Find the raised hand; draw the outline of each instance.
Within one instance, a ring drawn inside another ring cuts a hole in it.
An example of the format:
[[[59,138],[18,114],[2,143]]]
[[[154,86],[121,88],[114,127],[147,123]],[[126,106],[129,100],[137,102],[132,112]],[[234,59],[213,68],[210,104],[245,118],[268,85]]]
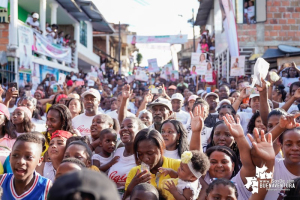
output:
[[[243,88],[240,93],[240,96],[237,98],[240,99],[242,101],[244,99],[249,97],[250,95],[251,94],[247,94],[246,89],[248,88]]]
[[[226,114],[226,116],[223,116],[223,119],[231,134],[234,138],[244,137],[244,132],[242,127],[240,123],[240,119],[238,118],[237,117],[237,121],[236,123],[232,115]]]
[[[152,102],[153,97],[153,93],[152,95],[150,92],[144,96],[144,101],[145,103],[149,103]]]
[[[258,91],[261,92],[266,92],[267,88],[267,82],[262,78],[261,77],[262,86],[255,84],[257,85],[255,85]]]
[[[127,99],[130,98],[130,97],[132,94],[133,93],[131,89],[130,90],[130,86],[131,85],[127,84],[123,86],[122,91],[122,95],[123,99]]]
[[[274,160],[275,158],[275,154],[273,146],[272,138],[272,134],[268,134],[267,136],[267,140],[263,130],[261,130],[260,135],[262,137],[259,137],[259,132],[257,128],[255,128],[253,134],[254,138],[250,135],[252,134],[248,134],[248,136],[253,146],[252,149],[251,154],[256,157],[258,157],[265,161],[270,160]]]
[[[295,113],[297,114],[293,114],[284,116],[285,115],[281,116],[281,117],[279,121],[279,125],[281,128],[288,129],[292,129],[296,127],[299,127],[300,125],[300,124],[296,122],[296,120],[300,115],[300,113]]]
[[[200,106],[202,105],[197,105],[199,106],[196,106],[193,113],[190,110],[191,122],[191,128],[193,132],[201,132],[203,128],[204,124],[204,107]]]
[[[159,170],[159,172],[165,176],[169,175],[171,172],[171,170],[174,171],[172,169],[168,168],[165,168],[161,167],[157,169]]]

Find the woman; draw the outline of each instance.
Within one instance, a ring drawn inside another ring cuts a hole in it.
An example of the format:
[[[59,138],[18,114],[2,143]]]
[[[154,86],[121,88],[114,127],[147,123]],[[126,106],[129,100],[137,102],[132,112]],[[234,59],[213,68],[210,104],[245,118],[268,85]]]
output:
[[[265,131],[267,130],[265,126],[262,121],[260,114],[260,112],[258,111],[255,113],[254,113],[249,122],[247,127],[248,131],[247,132],[252,135],[253,135],[254,128],[256,128],[260,131],[259,132],[262,130]]]
[[[119,161],[110,168],[108,174],[109,179],[110,179],[116,183],[118,191],[119,191],[120,195],[124,194],[125,183],[126,177],[127,179],[128,174],[132,167],[136,166],[136,164],[134,156],[134,142],[136,134],[145,126],[143,124],[138,118],[134,117],[126,117],[121,124],[121,128],[119,133],[120,135],[121,140],[125,147],[121,147],[116,150],[114,156],[118,156],[120,157]]]
[[[36,98],[38,100],[43,99],[45,97],[45,93],[44,92],[40,90],[36,90],[34,94],[34,98]]]
[[[35,125],[31,122],[31,118],[32,114],[30,110],[26,107],[17,107],[12,114],[12,125],[13,123],[12,129],[11,131],[15,133],[18,136],[22,134],[34,131],[35,127]]]
[[[230,105],[225,105],[223,104],[217,109],[218,113],[218,118],[219,120],[223,120],[223,117],[227,115],[226,114],[232,115],[235,120],[236,118],[236,112],[232,106]],[[219,105],[221,103],[220,101]],[[224,103],[226,103],[225,101]]]
[[[33,98],[34,97],[30,97],[24,96],[21,100],[20,105],[26,107],[31,111],[32,115],[31,121],[35,126],[35,131],[42,132],[46,131],[46,127],[45,129],[46,124],[44,120],[41,118],[40,113],[36,106],[37,106],[37,99]]]
[[[234,97],[232,98],[236,99],[240,96],[240,92],[238,91],[232,91],[229,96],[230,97]]]
[[[12,147],[17,137],[15,133],[11,131],[12,125],[10,119],[10,114],[7,107],[3,104],[0,103],[0,148],[0,160],[2,164],[3,165],[6,158],[10,153],[12,149]]]
[[[125,189],[126,191],[123,197],[124,200],[130,195],[134,187],[140,183],[146,182],[150,181],[151,185],[155,186],[156,188],[161,189],[163,185],[162,184],[163,180],[171,178],[169,175],[163,176],[159,171],[160,168],[170,168],[176,171],[180,166],[180,160],[164,157],[163,154],[165,147],[164,141],[161,135],[158,131],[151,129],[142,129],[137,135],[134,141],[134,155],[136,164],[140,166],[133,167],[130,171],[126,180]],[[144,163],[149,166],[149,171],[141,169],[140,163]],[[137,175],[138,171],[142,172]]]
[[[67,103],[66,105],[69,109],[71,113],[72,117],[72,119],[77,116],[83,113],[84,111],[84,107],[82,101],[78,100],[80,99],[71,98]]]
[[[299,81],[299,69],[297,69],[297,67],[292,64],[292,66],[286,70],[288,75],[287,77],[283,77],[281,78],[282,80],[282,84],[286,87],[284,88],[288,89],[292,83]],[[282,65],[280,69],[278,72],[279,75],[280,73],[284,68]]]
[[[205,38],[204,37],[201,41],[201,49],[202,53],[205,53],[209,51],[209,47],[207,43]]]
[[[165,145],[164,156],[170,158],[176,159],[180,159],[183,152],[188,150],[189,146],[187,140],[187,133],[182,123],[176,120],[167,120],[162,123],[161,130],[161,134],[164,140]]]
[[[139,112],[139,116],[138,117],[145,125],[147,127],[151,126],[153,121],[152,115],[149,111],[145,110],[143,110]]]

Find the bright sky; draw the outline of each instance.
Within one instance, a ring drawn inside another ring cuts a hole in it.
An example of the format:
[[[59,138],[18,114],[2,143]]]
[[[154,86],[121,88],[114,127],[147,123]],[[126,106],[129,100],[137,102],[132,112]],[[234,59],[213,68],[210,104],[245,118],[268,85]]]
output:
[[[92,0],[107,21],[114,23],[121,23],[129,24],[129,31],[137,32],[137,35],[176,35],[180,33],[184,34],[188,34],[188,38],[192,39],[193,35],[192,26],[187,21],[192,18],[192,9],[194,8],[195,19],[196,17],[199,6],[198,0]],[[140,44],[136,44],[143,56],[142,66],[148,66],[147,59],[157,58],[159,66],[166,65],[171,59],[171,52],[165,49],[169,44],[156,44],[165,47],[160,50],[156,49],[151,49],[144,47],[147,45]],[[199,27],[195,25],[195,34],[199,33]],[[177,45],[177,50],[180,51],[180,45]]]

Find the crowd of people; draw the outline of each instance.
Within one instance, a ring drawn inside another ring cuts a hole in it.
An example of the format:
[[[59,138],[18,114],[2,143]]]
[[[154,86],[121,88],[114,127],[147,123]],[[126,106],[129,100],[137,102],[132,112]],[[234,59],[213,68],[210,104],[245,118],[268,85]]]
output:
[[[195,86],[194,81],[182,72],[178,81],[172,82],[161,79],[159,74],[152,74],[145,82],[133,80],[129,82],[126,76],[117,75],[108,69],[102,80],[96,79],[94,86],[88,86],[87,75],[82,72],[69,74],[62,86],[58,84],[55,76],[48,74],[36,89],[29,82],[24,88],[12,83],[2,85],[0,92],[2,97],[0,107],[0,173],[0,185],[2,189],[2,199],[152,199],[177,199],[208,199],[256,200],[263,199],[299,199],[300,170],[300,130],[299,109],[300,93],[299,70],[295,65],[281,65],[279,70],[271,70],[283,78],[275,81],[270,75],[260,84],[250,89],[251,79],[247,77],[241,77],[228,81],[223,79],[211,86],[206,84]],[[250,177],[255,177],[258,184],[248,188]],[[258,168],[263,169],[267,176],[259,176]],[[260,187],[261,182],[271,187]],[[75,84],[84,81],[84,85]],[[205,91],[208,86],[212,91]],[[275,184],[280,180],[282,184]]]

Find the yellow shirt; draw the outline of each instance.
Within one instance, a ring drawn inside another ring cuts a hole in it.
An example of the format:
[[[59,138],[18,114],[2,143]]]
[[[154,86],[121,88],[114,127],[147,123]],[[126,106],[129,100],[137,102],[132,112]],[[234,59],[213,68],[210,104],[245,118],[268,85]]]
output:
[[[164,175],[160,175],[160,177],[155,177],[157,176],[155,174],[151,174],[151,177],[150,184],[160,190],[163,188],[163,180],[172,178],[169,175],[165,176]],[[162,167],[165,168],[170,168],[176,171],[177,171],[180,166],[180,164],[181,160],[174,159],[165,157],[163,157],[163,163]],[[138,169],[141,170],[141,166],[139,165],[140,166],[133,167],[130,171],[127,177],[125,185],[125,190],[127,190],[127,188],[130,183],[136,174]],[[159,182],[158,180],[158,186],[157,188],[156,178],[158,178]]]

